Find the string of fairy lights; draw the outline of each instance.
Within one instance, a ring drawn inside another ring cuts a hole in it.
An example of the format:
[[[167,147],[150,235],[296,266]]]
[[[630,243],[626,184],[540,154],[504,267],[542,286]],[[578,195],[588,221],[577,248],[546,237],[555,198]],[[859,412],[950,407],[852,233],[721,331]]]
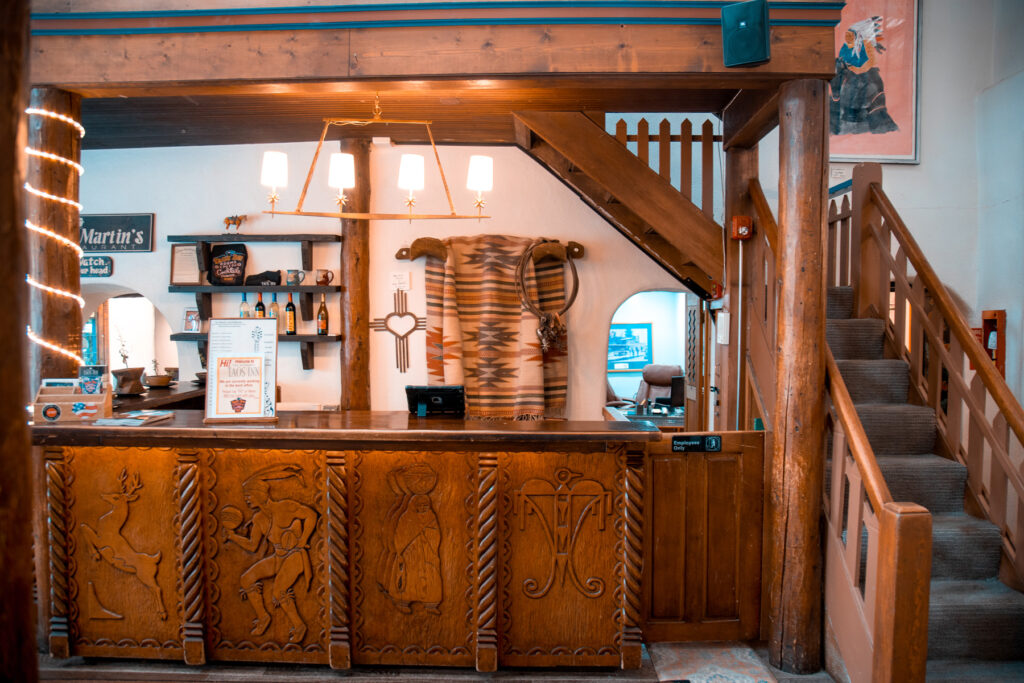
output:
[[[34,223],[26,218],[25,227],[29,230],[48,238],[60,248],[69,249],[75,253],[77,261],[83,257],[83,251],[77,243],[48,227]],[[57,341],[43,338],[27,324],[26,331],[28,339],[42,347],[71,359],[81,365],[85,362],[81,355]],[[36,280],[31,274],[26,274],[25,278],[28,285],[46,294],[75,301],[82,308],[86,307],[84,299],[77,293]],[[25,147],[26,155],[44,162],[56,163],[71,168],[81,176],[84,172],[84,167],[73,160],[54,153],[29,147]],[[83,206],[72,198],[55,195],[34,187],[27,180],[24,185],[25,191],[47,202],[58,203],[72,208],[77,212],[82,211]],[[60,113],[40,108],[27,108],[25,114],[45,117],[60,121],[76,129],[82,138],[85,134],[85,129],[79,122],[70,117]]]

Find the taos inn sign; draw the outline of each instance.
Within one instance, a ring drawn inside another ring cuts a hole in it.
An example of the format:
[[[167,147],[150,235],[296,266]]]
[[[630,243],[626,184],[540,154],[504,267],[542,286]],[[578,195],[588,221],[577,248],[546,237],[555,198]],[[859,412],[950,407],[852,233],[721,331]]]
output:
[[[149,252],[153,250],[153,232],[154,214],[109,214],[105,215],[81,215],[79,243],[85,252]]]

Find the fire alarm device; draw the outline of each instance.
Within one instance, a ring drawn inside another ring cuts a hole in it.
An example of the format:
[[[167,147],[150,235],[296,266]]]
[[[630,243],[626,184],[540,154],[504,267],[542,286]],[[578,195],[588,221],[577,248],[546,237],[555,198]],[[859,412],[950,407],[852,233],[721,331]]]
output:
[[[752,217],[742,215],[732,216],[731,227],[731,238],[735,240],[745,240],[753,237],[753,222]]]

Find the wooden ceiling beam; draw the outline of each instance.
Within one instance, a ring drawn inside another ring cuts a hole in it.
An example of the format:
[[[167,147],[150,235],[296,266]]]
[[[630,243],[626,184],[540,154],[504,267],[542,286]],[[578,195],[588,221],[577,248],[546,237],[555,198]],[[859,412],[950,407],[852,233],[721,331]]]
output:
[[[755,146],[765,135],[778,125],[778,90],[750,90],[744,89],[739,92],[725,108],[723,112],[723,146],[726,150],[732,147],[747,148]]]

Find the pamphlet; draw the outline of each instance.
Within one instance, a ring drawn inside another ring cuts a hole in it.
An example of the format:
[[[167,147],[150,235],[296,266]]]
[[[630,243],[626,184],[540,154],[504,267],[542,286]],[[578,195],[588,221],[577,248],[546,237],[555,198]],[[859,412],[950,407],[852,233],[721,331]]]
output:
[[[174,415],[174,411],[170,410],[162,410],[142,409],[118,413],[117,417],[97,419],[91,423],[96,426],[140,426],[163,420],[168,419]]]
[[[103,380],[107,368],[106,365],[84,365],[79,367],[79,385],[81,393],[86,394],[98,394],[102,392]]]

